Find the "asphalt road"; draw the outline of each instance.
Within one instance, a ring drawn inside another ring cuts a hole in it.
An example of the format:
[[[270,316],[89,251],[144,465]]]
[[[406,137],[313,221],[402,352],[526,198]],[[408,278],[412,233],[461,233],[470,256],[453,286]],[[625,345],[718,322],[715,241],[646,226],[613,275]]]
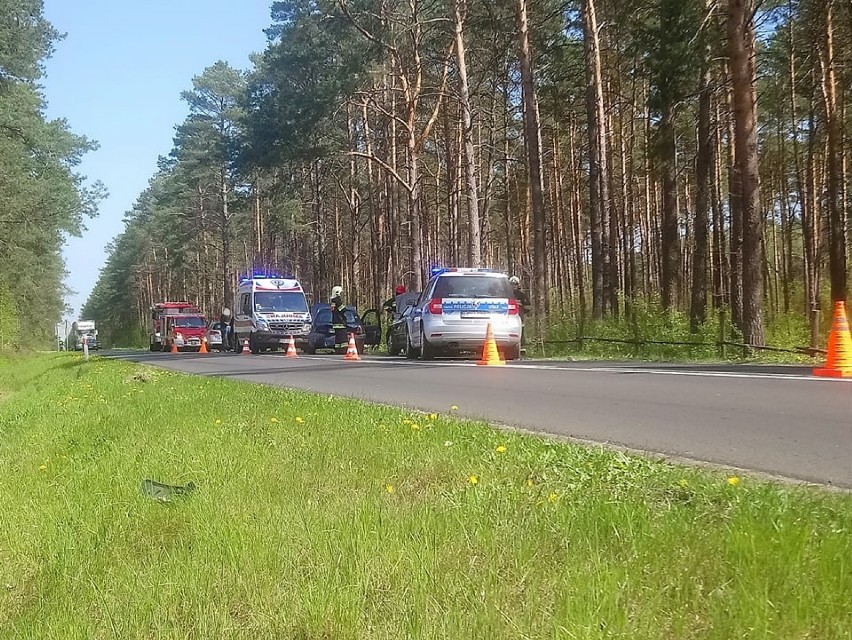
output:
[[[108,355],[200,375],[218,376],[347,396],[432,411],[445,411],[456,404],[460,415],[567,437],[622,446],[636,450],[852,489],[852,380],[836,380],[812,377],[809,368],[783,366],[669,365],[524,361],[503,367],[477,367],[473,362],[455,361],[417,362],[383,356],[368,356],[359,362],[346,362],[336,355],[303,356],[291,360],[278,353],[249,356],[230,354],[168,354],[137,352],[116,352]]]

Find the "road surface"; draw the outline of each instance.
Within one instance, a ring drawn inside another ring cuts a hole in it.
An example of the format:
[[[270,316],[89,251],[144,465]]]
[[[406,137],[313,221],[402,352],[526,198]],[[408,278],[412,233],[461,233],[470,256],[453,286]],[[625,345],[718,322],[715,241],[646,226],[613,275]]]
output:
[[[280,354],[245,355],[223,354],[116,352],[107,355],[200,375],[218,376],[347,396],[430,411],[445,411],[456,404],[460,415],[576,439],[586,440],[794,479],[852,489],[852,381],[811,377],[809,368],[786,366],[675,365],[523,361],[503,367],[481,367],[466,361],[417,362],[383,356],[367,356],[359,362],[346,362],[338,355],[303,356],[291,360]]]

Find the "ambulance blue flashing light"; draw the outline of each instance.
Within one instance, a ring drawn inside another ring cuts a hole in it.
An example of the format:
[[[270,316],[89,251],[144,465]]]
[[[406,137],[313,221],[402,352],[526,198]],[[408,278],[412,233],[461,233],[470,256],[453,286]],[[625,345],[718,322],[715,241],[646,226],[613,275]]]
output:
[[[262,273],[255,273],[250,276],[245,276],[241,277],[240,282],[249,282],[254,279],[275,278],[280,279],[283,277],[276,273],[270,273],[266,274]]]

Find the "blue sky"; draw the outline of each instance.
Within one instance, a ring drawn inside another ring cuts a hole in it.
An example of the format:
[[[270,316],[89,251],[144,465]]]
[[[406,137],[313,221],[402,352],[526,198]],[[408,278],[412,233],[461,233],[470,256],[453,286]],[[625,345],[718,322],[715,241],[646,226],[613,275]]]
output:
[[[87,222],[88,229],[81,238],[69,238],[64,251],[69,287],[77,292],[66,300],[77,315],[95,283],[106,258],[105,246],[123,230],[123,215],[129,210],[155,171],[158,156],[169,153],[175,126],[183,120],[188,112],[180,97],[181,91],[191,88],[191,78],[220,59],[237,68],[249,69],[249,54],[264,50],[266,40],[262,30],[270,25],[268,0],[44,0],[44,14],[59,31],[67,34],[46,66],[46,76],[43,80],[49,118],[65,117],[74,132],[98,141],[100,148],[86,156],[79,171],[91,180],[102,180],[111,195],[101,204],[99,217]]]

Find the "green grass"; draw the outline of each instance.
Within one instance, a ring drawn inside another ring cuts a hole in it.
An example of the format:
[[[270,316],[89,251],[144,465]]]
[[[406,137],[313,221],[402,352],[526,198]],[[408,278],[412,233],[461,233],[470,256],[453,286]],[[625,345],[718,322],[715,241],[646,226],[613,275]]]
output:
[[[611,317],[596,321],[588,320],[582,323],[572,317],[560,318],[555,315],[549,319],[543,347],[532,337],[527,350],[528,357],[545,358],[568,358],[578,360],[640,360],[661,362],[732,362],[813,364],[824,359],[793,352],[800,347],[807,347],[810,342],[810,329],[806,318],[797,313],[779,314],[765,320],[765,345],[791,351],[783,352],[754,349],[745,353],[741,347],[727,346],[723,358],[718,346],[720,317],[709,311],[708,319],[695,333],[691,333],[688,315],[677,311],[663,312],[657,304],[636,303],[632,320]],[[743,338],[730,323],[730,312],[725,312],[725,341],[741,343]],[[826,337],[830,327],[830,318],[823,318],[824,333]],[[607,340],[634,340],[640,344],[609,342]],[[579,342],[570,342],[581,336],[592,339]],[[694,343],[690,344],[668,344],[664,343]]]
[[[101,359],[64,354],[0,361],[0,548],[0,638],[259,638],[310,639],[489,638],[720,638],[849,638],[852,627],[852,497],[845,494],[768,483],[745,477],[730,485],[727,475],[499,430],[452,418],[452,410],[429,416],[337,398],[214,379],[195,378]],[[198,488],[187,498],[164,504],[142,496],[138,486],[146,478],[175,484],[193,481]]]

